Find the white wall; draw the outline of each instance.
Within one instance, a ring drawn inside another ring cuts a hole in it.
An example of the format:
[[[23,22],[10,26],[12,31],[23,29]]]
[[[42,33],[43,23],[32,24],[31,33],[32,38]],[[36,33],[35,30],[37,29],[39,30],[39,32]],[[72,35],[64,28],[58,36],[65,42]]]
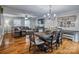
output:
[[[0,14],[0,18],[1,22],[0,27],[0,46],[1,46],[3,38],[4,32],[4,21],[3,16],[4,15]]]
[[[25,14],[25,12],[21,10],[16,9],[4,6],[3,7],[3,13],[5,14],[9,14],[16,15]]]
[[[74,29],[79,30],[79,26],[78,28],[79,24],[79,11],[73,11],[69,12],[65,12],[61,14],[58,14],[57,17],[68,16],[72,15],[76,15],[77,16],[76,20],[77,19],[76,23],[76,27],[74,28],[65,28],[67,29],[71,29],[69,30],[73,29],[74,31]],[[4,9],[4,14],[6,14],[6,13],[14,15],[23,14],[26,12],[19,10],[18,10],[11,8],[7,7],[3,7]],[[53,20],[45,19],[45,26],[46,28],[53,27],[57,27],[57,19]],[[31,27],[33,27],[33,28],[38,25],[37,22],[37,21],[38,20],[34,19],[32,20],[31,21]],[[6,18],[5,17],[5,19],[6,19]]]
[[[69,16],[76,15],[77,17],[76,18],[75,27],[71,27],[67,28],[68,27],[62,27],[63,29],[68,30],[75,31],[74,34],[75,32],[74,39],[74,40],[72,41],[79,42],[79,11],[72,11],[70,12],[66,12],[58,15],[57,17]],[[57,23],[56,21],[58,20],[55,20],[54,23],[55,26]]]
[[[26,14],[30,15],[24,11],[12,8],[4,6],[3,5],[3,9],[4,19],[5,31],[11,31],[11,27],[14,26],[13,21],[16,20],[21,20],[21,26],[26,26],[24,25],[25,23],[25,19],[24,18]],[[6,20],[8,23],[9,24],[6,24]]]
[[[68,16],[76,15],[77,17],[76,18],[75,27],[71,27],[67,28],[68,27],[62,27],[63,29],[70,30],[74,30],[79,31],[79,11],[72,11],[68,12],[65,12],[61,14],[57,15],[57,17],[61,17]],[[57,26],[57,19],[55,19],[54,22],[54,26]]]

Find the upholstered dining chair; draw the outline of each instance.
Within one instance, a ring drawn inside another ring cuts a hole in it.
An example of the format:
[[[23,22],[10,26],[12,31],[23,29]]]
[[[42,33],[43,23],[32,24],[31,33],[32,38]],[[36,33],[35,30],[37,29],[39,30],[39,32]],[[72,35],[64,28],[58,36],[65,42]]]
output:
[[[51,35],[47,41],[47,44],[49,47],[49,49],[50,47],[52,52],[55,47],[57,49],[59,45],[60,32],[61,31],[57,31],[52,35],[51,33]]]
[[[60,27],[59,33],[60,31],[59,42],[59,47],[61,43],[62,45],[62,39],[63,31]]]
[[[62,36],[63,32],[62,29],[58,29],[56,32],[56,33],[53,39],[53,43],[56,43],[56,47],[57,49],[60,45],[61,43],[62,45]]]
[[[29,50],[30,52],[31,50],[31,49],[34,45],[35,48],[39,46],[44,44],[44,41],[43,41],[38,38],[39,39],[35,39],[34,33],[33,32],[29,34],[30,43]]]

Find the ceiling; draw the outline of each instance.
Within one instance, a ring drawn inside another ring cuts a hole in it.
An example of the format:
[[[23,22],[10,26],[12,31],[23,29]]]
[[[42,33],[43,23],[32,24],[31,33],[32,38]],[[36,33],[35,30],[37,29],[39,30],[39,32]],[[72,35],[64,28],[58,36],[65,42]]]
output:
[[[41,17],[42,16],[48,12],[49,10],[49,5],[7,5],[7,7],[18,9],[25,11],[26,13],[33,14],[33,15]],[[54,13],[58,14],[71,11],[79,10],[79,5],[52,5],[52,15]]]

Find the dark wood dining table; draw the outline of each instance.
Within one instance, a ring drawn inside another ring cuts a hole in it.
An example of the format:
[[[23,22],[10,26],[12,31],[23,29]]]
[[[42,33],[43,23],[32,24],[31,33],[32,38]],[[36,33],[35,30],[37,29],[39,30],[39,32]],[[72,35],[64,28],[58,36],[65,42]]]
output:
[[[50,34],[46,34],[42,33],[44,34],[34,33],[35,36],[40,37],[38,38],[46,42],[49,40],[52,35]]]

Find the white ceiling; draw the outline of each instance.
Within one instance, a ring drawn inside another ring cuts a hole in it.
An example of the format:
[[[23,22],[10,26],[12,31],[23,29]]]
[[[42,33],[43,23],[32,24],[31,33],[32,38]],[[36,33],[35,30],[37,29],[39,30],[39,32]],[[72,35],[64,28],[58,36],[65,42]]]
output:
[[[26,13],[32,14],[36,16],[40,16],[40,17],[47,13],[49,10],[49,5],[7,5],[7,7],[18,9],[25,11],[26,11]],[[60,14],[60,13],[72,11],[79,10],[79,5],[52,5],[52,13]]]

